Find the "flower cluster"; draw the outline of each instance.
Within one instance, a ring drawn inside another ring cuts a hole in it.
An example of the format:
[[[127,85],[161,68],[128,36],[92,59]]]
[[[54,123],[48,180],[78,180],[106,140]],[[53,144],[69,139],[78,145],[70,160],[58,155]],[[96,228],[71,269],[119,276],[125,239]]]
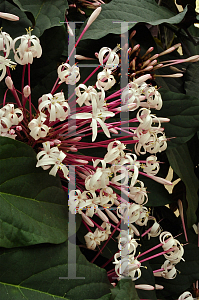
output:
[[[35,58],[41,57],[42,51],[39,39],[31,33],[30,27],[26,34],[13,40],[6,32],[0,32],[0,50],[4,55],[0,57],[1,69],[0,81],[4,78],[7,71],[6,84],[13,95],[18,108],[11,103],[6,104],[7,89],[4,97],[3,106],[0,110],[0,135],[16,139],[25,142],[36,150],[37,166],[45,170],[50,170],[49,174],[53,176],[59,175],[62,181],[63,189],[68,191],[67,182],[69,175],[68,165],[75,165],[76,171],[76,188],[69,193],[69,209],[72,214],[81,214],[82,222],[88,231],[84,238],[88,249],[94,250],[103,243],[103,248],[116,231],[119,231],[118,244],[119,251],[113,257],[115,268],[108,273],[109,277],[115,274],[119,278],[130,276],[133,281],[141,277],[142,262],[163,254],[166,260],[159,270],[154,270],[154,276],[161,276],[167,279],[175,278],[177,273],[175,266],[182,258],[184,251],[182,245],[168,232],[163,232],[159,224],[146,206],[148,199],[147,189],[142,181],[138,178],[140,174],[163,184],[172,184],[166,180],[157,176],[160,167],[156,154],[163,151],[167,148],[167,139],[161,124],[170,120],[166,118],[159,118],[151,111],[162,109],[162,99],[157,87],[152,86],[150,82],[152,78],[146,67],[142,72],[130,73],[129,82],[126,86],[111,94],[111,88],[115,85],[116,81],[114,74],[119,68],[119,45],[113,50],[105,46],[96,55],[99,60],[99,65],[84,81],[74,88],[75,102],[65,98],[63,91],[55,93],[63,83],[73,85],[80,81],[80,70],[76,63],[71,67],[68,60],[57,68],[58,77],[51,91],[41,96],[38,100],[38,107],[34,107],[31,100],[30,66]],[[138,244],[134,236],[140,236],[140,228],[152,224],[141,236],[148,235],[148,239],[159,236],[161,243],[154,248],[162,247],[164,251],[153,256],[140,260],[141,256],[153,250],[153,248],[136,255]],[[18,64],[23,65],[22,86],[21,93],[16,90],[12,81],[9,67],[17,65],[8,58],[12,48],[14,55],[14,59]],[[103,158],[101,154],[97,157],[81,154],[89,148],[107,148],[107,152]],[[96,76],[94,85],[87,86],[86,82],[96,73],[99,68],[103,68]],[[129,120],[120,120],[119,116],[120,112],[129,112]],[[96,16],[92,15],[77,42],[76,46],[87,28]],[[28,85],[24,86],[26,64],[28,68]],[[120,131],[126,135],[115,139],[111,134],[117,135]],[[150,153],[144,160],[139,160],[137,156]],[[94,221],[96,217],[104,222],[100,225]],[[107,137],[103,140],[97,139],[101,133]],[[70,126],[69,117],[74,121],[75,126]],[[129,229],[119,229],[120,224]],[[129,49],[127,53],[133,54],[133,49]]]

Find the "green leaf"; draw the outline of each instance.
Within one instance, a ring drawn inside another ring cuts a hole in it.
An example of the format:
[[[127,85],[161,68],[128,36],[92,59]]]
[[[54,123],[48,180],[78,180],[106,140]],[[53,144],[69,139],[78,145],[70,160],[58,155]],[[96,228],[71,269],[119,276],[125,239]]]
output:
[[[116,287],[111,290],[112,296],[110,299],[113,300],[139,300],[135,287],[134,282],[132,282],[131,278],[126,278],[128,279],[121,279],[117,285]]]
[[[30,12],[34,17],[36,25],[35,24],[34,30],[34,34],[38,37],[42,35],[45,30],[55,26],[61,26],[65,19],[64,18],[65,11],[68,7],[68,4],[67,0],[47,0],[49,1],[41,0],[35,0],[30,3],[30,1],[28,0],[13,0],[14,3],[17,4],[19,8],[23,11]]]
[[[67,237],[67,212],[68,210],[67,197],[62,188],[60,181],[58,177],[51,176],[41,168],[36,168],[36,154],[31,147],[23,143],[4,137],[0,137],[0,203],[1,207],[0,216],[0,246],[9,248],[36,244],[41,243],[53,243],[57,244],[66,241]]]
[[[123,0],[122,2],[119,0],[113,0],[109,3],[101,6],[102,10],[100,14],[87,31],[82,39],[98,39],[110,33],[120,34],[124,32],[123,30],[121,33],[121,21],[125,22],[129,22],[129,29],[133,27],[137,22],[143,22],[148,23],[152,25],[156,25],[164,23],[175,24],[179,23],[184,17],[187,11],[186,7],[182,13],[176,15],[170,11],[166,8],[158,5],[154,0],[141,0],[143,1],[135,0]]]
[[[160,94],[161,92],[163,102],[163,106],[161,110],[156,112],[157,116],[170,118],[170,123],[164,123],[163,125],[165,129],[166,135],[167,139],[168,138],[176,137],[168,142],[168,147],[176,146],[180,144],[184,143],[191,139],[198,129],[199,125],[199,99],[180,93],[176,93],[160,89]]]
[[[196,212],[198,205],[198,196],[197,194],[199,186],[199,182],[194,172],[194,168],[186,143],[175,148],[171,148],[167,150],[167,155],[171,166],[176,174],[181,178],[184,183],[186,187],[186,197],[188,202],[187,215],[187,222],[189,227],[190,227],[197,221]]]
[[[75,257],[70,257],[67,243],[59,245],[42,245],[23,248],[18,248],[6,250],[0,249],[0,262],[1,266],[0,275],[0,292],[2,300],[8,300],[12,299],[19,300],[26,299],[30,300],[35,299],[43,300],[60,299],[81,300],[90,299],[95,299],[109,293],[111,286],[106,275],[106,271],[93,264],[89,263],[81,253],[78,247],[74,246],[76,250],[76,264],[71,264]],[[76,269],[75,279],[74,277],[70,279],[71,272],[70,273],[71,268]],[[63,279],[67,277],[69,277],[69,279]],[[81,279],[76,279],[78,276]]]
[[[10,34],[10,35],[13,39],[23,34],[26,34],[25,28],[29,28],[31,26],[31,22],[30,21],[27,17],[26,14],[17,7],[7,1],[1,1],[0,6],[0,11],[3,12],[10,13],[18,16],[19,17],[19,21],[17,21],[13,22],[8,20],[2,19],[0,19],[1,21],[1,26],[3,27],[3,31],[4,31]]]
[[[198,95],[199,76],[199,62],[195,62],[197,63],[191,64],[189,65],[187,69],[185,80],[185,88],[187,95],[199,98]]]

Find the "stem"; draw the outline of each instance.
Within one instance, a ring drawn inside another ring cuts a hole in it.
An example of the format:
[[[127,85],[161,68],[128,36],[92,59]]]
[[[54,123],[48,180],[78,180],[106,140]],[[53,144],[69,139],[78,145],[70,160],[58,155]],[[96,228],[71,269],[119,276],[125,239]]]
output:
[[[30,120],[32,120],[32,112],[31,97],[31,93],[29,96],[29,106]],[[30,88],[30,63],[28,63],[28,84]]]
[[[91,262],[92,264],[94,262],[101,253],[109,241],[112,237],[115,232],[120,225],[121,223],[121,219],[120,221],[117,225],[115,229],[113,231],[109,237],[109,238],[104,244],[100,250],[97,254],[93,259]]]
[[[24,101],[24,96],[23,92],[24,86],[25,72],[26,68],[26,63],[23,67],[22,78],[21,90],[22,96],[22,105]]]

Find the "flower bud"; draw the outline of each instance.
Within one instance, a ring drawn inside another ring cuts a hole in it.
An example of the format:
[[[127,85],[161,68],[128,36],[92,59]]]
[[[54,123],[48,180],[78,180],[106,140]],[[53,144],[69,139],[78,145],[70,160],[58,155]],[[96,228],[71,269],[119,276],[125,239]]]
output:
[[[10,76],[8,76],[5,78],[5,82],[8,88],[8,89],[12,90],[13,88],[13,82]]]
[[[19,19],[19,17],[13,14],[0,12],[0,18],[1,18],[11,21],[18,21]]]
[[[29,85],[26,85],[23,90],[24,97],[27,98],[28,98],[31,93],[31,90]]]
[[[97,7],[99,8],[95,9],[89,18],[87,23],[87,27],[88,27],[93,23],[100,13],[101,11],[101,7]]]

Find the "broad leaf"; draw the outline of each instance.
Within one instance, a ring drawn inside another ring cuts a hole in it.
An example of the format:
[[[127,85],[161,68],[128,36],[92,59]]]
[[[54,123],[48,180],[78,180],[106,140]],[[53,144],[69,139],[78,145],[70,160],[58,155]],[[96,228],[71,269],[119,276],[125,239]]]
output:
[[[29,12],[33,15],[35,20],[34,33],[38,37],[42,35],[45,30],[55,26],[61,26],[64,21],[64,17],[65,11],[68,7],[68,3],[67,0],[55,0],[57,1],[51,0],[46,1],[42,0],[35,0],[30,3],[30,1],[28,0],[13,0],[15,4],[17,4],[19,8],[23,11]]]
[[[194,168],[186,143],[175,148],[171,148],[167,150],[167,155],[171,166],[177,175],[181,178],[184,183],[186,187],[186,196],[188,204],[187,212],[187,222],[189,227],[190,227],[197,221],[196,212],[198,205],[198,194],[197,194],[199,186],[199,182],[194,172]]]
[[[98,39],[110,33],[120,34],[126,31],[126,28],[121,30],[121,22],[129,22],[129,29],[133,27],[137,22],[143,22],[148,23],[152,25],[157,25],[162,23],[177,24],[183,19],[187,11],[186,7],[182,13],[176,15],[163,6],[159,6],[155,1],[151,0],[145,0],[141,1],[137,0],[125,0],[121,2],[120,0],[112,0],[111,2],[105,5],[102,5],[102,11],[98,17],[93,23],[84,35],[83,39]]]
[[[199,76],[199,62],[193,64],[192,65],[191,63],[187,69],[186,75],[185,88],[187,95],[199,98],[198,94]]]
[[[26,299],[52,300],[65,299],[76,300],[95,299],[107,294],[110,293],[110,288],[111,286],[106,275],[106,271],[98,267],[94,264],[89,263],[81,253],[78,247],[74,246],[76,250],[76,256],[71,258],[69,254],[67,243],[59,245],[42,245],[23,248],[18,248],[7,250],[0,250],[0,262],[1,266],[0,275],[0,292],[2,300],[8,300],[12,299],[19,300]],[[75,268],[76,270],[76,274],[70,274]],[[72,264],[75,258],[76,264]],[[69,276],[69,280],[65,278]],[[127,294],[129,292],[123,291]]]
[[[168,147],[175,146],[178,144],[184,143],[191,139],[195,133],[198,129],[199,125],[198,120],[199,122],[199,99],[186,95],[179,93],[170,92],[162,89],[159,89],[162,96],[163,102],[163,106],[161,110],[156,112],[157,116],[170,118],[170,123],[164,123],[163,126],[165,129],[167,139],[168,138],[174,138],[168,142]]]
[[[126,278],[128,279],[124,279],[120,280],[120,281],[114,289],[112,289],[112,296],[111,300],[120,300],[124,299],[133,300],[139,300],[137,293],[135,289],[134,284],[131,279],[132,278]]]
[[[32,148],[23,143],[4,137],[0,137],[0,203],[1,207],[0,216],[0,224],[1,228],[0,237],[0,246],[9,248],[14,247],[24,246],[48,242],[57,244],[66,241],[67,237],[67,214],[68,209],[67,200],[67,196],[62,189],[59,178],[48,174],[49,171],[43,171],[42,168],[36,168],[36,154]]]

